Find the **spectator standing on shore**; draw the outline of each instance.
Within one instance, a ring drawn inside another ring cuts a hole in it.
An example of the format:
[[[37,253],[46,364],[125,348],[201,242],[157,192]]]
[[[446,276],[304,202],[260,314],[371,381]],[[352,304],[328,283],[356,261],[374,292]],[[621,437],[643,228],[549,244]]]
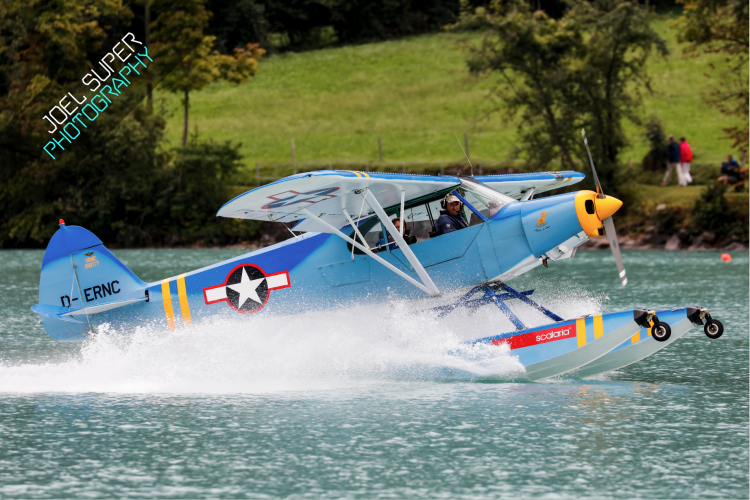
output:
[[[693,156],[690,145],[689,145],[684,136],[680,138],[680,167],[679,174],[680,185],[685,186],[693,181],[690,175],[690,169]]]
[[[680,145],[675,140],[674,135],[669,134],[668,140],[669,138],[668,153],[668,161],[666,174],[660,186],[665,186],[669,183],[673,170],[677,169],[678,182],[680,179]]]

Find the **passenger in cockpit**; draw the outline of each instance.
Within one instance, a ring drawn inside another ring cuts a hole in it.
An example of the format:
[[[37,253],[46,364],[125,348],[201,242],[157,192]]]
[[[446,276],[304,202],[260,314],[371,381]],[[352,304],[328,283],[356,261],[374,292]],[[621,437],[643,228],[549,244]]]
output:
[[[461,202],[454,194],[447,194],[444,200],[444,204],[445,210],[442,210],[436,224],[436,228],[435,232],[430,234],[431,237],[449,233],[466,228],[468,225],[466,221],[460,216]]]
[[[407,245],[411,245],[417,242],[416,237],[410,236],[408,227],[406,227],[406,223],[404,223],[405,227],[404,228],[403,237]],[[387,234],[388,242],[390,245],[390,250],[394,250],[399,247],[395,242],[393,237],[389,234]],[[391,220],[397,231],[400,232],[400,219],[397,217]],[[378,247],[384,247],[386,243],[384,238],[380,238],[376,244],[379,249],[378,251],[382,251],[383,249]]]

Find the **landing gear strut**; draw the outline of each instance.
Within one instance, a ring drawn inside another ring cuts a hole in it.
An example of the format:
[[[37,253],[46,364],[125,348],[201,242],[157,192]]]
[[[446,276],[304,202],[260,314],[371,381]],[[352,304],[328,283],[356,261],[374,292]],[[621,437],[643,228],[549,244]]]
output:
[[[506,306],[505,301],[515,299],[529,305],[538,311],[556,322],[565,321],[560,317],[527,297],[535,291],[531,290],[520,292],[503,283],[485,283],[473,288],[453,304],[433,308],[432,311],[439,312],[438,318],[443,317],[458,307],[468,307],[473,308],[492,303],[513,323],[517,330],[522,330],[526,328],[525,324]],[[479,292],[483,292],[483,297],[474,299],[471,298]]]

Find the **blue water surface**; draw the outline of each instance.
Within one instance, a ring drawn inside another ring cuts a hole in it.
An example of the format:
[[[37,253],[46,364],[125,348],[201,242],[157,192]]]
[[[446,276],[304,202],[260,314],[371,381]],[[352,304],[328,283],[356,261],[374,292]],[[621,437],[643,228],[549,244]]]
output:
[[[721,262],[718,252],[625,251],[624,255],[630,283],[621,288],[611,254],[604,251],[579,252],[574,258],[536,269],[512,283],[518,289],[537,288],[536,295],[560,311],[598,308],[605,311],[702,305],[726,325],[722,338],[710,341],[697,327],[663,351],[634,365],[588,380],[558,379],[526,384],[502,375],[453,378],[423,367],[439,365],[451,335],[497,333],[508,325],[487,310],[442,324],[419,319],[418,307],[400,304],[360,311],[337,311],[300,318],[255,319],[246,324],[234,317],[187,332],[138,331],[106,335],[86,343],[59,343],[49,339],[28,307],[36,303],[42,251],[0,251],[0,498],[266,498],[270,497],[355,498],[545,498],[748,498],[748,252],[732,252],[733,263]],[[144,280],[156,280],[237,255],[239,251],[203,250],[123,250],[114,252]],[[496,369],[513,369],[511,357]]]

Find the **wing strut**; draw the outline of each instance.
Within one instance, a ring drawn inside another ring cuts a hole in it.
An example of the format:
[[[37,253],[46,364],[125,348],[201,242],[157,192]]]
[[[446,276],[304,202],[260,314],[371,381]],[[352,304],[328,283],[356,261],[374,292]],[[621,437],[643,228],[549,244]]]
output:
[[[405,228],[404,223],[404,214],[405,208],[404,210],[405,202],[405,192],[402,188],[401,195],[400,216],[400,234],[402,238],[404,233]]]
[[[374,253],[368,248],[353,240],[324,220],[303,207],[299,207],[301,211],[320,223],[329,227],[332,231],[343,239],[359,249],[397,274],[421,290],[430,295],[438,295],[439,293],[430,280],[431,283],[435,291],[429,289],[400,270]],[[352,225],[354,221],[349,220]]]
[[[355,230],[357,236],[358,236],[365,246],[367,246],[367,243],[365,239],[360,232],[358,227],[353,221],[351,217],[344,207],[343,212],[347,219]],[[354,248],[352,248],[352,260],[353,258]]]
[[[397,230],[375,197],[369,189],[366,194],[368,203],[378,216],[388,232],[392,235],[398,246],[402,251],[425,285],[429,290],[430,295],[438,296],[441,294],[417,258],[404,240],[401,233]],[[403,229],[403,212],[404,200],[402,191],[402,202],[401,206],[402,210],[401,215],[402,219],[401,226]]]

